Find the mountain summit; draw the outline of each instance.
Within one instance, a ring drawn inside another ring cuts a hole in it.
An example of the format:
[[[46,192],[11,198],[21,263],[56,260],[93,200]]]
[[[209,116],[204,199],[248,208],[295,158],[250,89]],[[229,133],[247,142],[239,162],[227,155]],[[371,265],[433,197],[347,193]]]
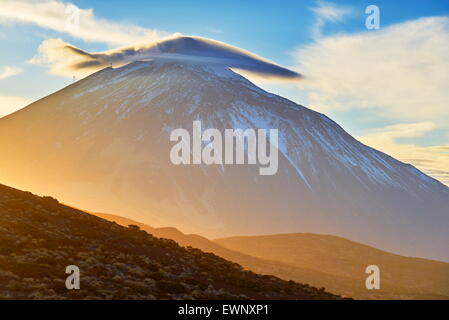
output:
[[[152,61],[134,62],[116,69],[107,68],[34,103],[22,110],[0,120],[0,178],[3,183],[55,196],[66,203],[99,212],[120,212],[128,217],[157,226],[177,226],[184,230],[210,236],[296,232],[330,233],[401,254],[448,260],[449,188],[413,167],[360,143],[329,118],[286,99],[264,91],[240,75],[221,65],[200,62],[156,59]],[[259,176],[258,165],[172,165],[169,155],[173,143],[169,138],[171,130],[178,128],[191,129],[194,120],[202,120],[203,129],[258,128],[279,130],[279,170],[274,176]]]

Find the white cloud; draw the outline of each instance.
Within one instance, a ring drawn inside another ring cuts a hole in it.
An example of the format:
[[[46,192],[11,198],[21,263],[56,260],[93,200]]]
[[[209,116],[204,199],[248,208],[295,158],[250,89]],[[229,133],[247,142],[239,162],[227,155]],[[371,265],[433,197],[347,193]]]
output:
[[[149,59],[170,59],[187,61],[202,62],[243,70],[262,77],[279,78],[292,80],[299,79],[300,75],[244,50],[213,40],[199,37],[175,35],[161,41],[115,49],[102,52],[90,53],[65,42],[60,39],[50,39],[43,41],[38,50],[38,54],[28,62],[32,63],[49,65],[51,74],[69,77],[76,76],[83,77],[97,70],[107,67],[112,63],[114,68],[135,61]]]
[[[26,98],[14,96],[0,96],[0,118],[16,111],[24,107],[33,102],[33,100]]]
[[[0,67],[0,80],[8,78],[19,74],[23,72],[23,69],[21,68],[9,66],[3,66],[5,67]]]
[[[304,76],[304,80],[298,84],[308,91],[311,106],[321,111],[345,111],[355,109],[375,109],[380,117],[395,119],[402,121],[432,121],[439,125],[448,125],[449,113],[449,17],[431,17],[418,19],[384,28],[377,31],[368,31],[356,34],[340,35],[322,38],[311,44],[295,51],[298,69]]]
[[[50,29],[58,32],[65,33],[88,42],[97,42],[120,46],[157,40],[168,35],[168,33],[155,29],[148,29],[129,24],[124,24],[113,22],[95,17],[93,9],[80,9],[75,5],[57,0],[20,0],[22,1],[0,0],[0,24],[17,23],[31,23],[43,28]]]
[[[322,30],[327,22],[332,22],[334,23],[342,21],[344,17],[348,15],[351,11],[351,9],[347,7],[338,6],[336,4],[324,1],[316,1],[316,6],[310,9],[315,15],[315,23],[312,29],[312,36],[316,39],[320,38],[322,34]]]
[[[375,31],[368,31],[355,34],[342,34],[319,38],[313,43],[297,50],[294,54],[297,64],[296,68],[304,75],[303,81],[297,83],[308,95],[309,104],[315,109],[326,113],[339,111],[364,110],[376,119],[391,119],[402,123],[378,129],[372,129],[358,139],[364,143],[389,154],[402,161],[413,164],[424,172],[449,185],[449,144],[437,145],[425,147],[412,143],[404,143],[404,139],[421,138],[430,142],[426,135],[437,129],[442,130],[449,129],[449,17],[427,17],[394,25]],[[331,21],[335,21],[334,13],[323,11],[321,15]]]
[[[399,138],[407,138],[420,137],[436,128],[435,124],[431,122],[417,122],[419,123],[401,124],[397,124],[378,129],[371,130],[363,136],[357,137],[360,141],[370,146],[380,150],[404,162],[410,163],[429,175],[435,178],[449,186],[449,145],[422,147],[414,144],[397,142]]]
[[[84,55],[85,52],[67,43],[61,39],[47,39],[42,42],[39,47],[36,55],[27,62],[31,64],[45,65],[49,67],[49,73],[65,77],[73,77],[71,76],[83,77],[94,71],[99,69],[97,68],[90,70],[88,67],[81,71],[77,70],[74,66],[89,59],[88,54]],[[100,67],[106,67],[103,63]]]

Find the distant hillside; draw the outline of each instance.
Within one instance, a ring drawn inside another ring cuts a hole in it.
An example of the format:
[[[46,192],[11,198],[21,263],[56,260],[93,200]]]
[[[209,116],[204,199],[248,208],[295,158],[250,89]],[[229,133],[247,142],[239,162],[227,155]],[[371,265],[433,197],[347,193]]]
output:
[[[369,297],[383,299],[392,297],[410,299],[449,299],[449,263],[410,257],[406,257],[387,252],[336,236],[302,233],[259,236],[237,237],[219,239],[214,242],[229,249],[234,250],[260,258],[277,261],[296,267],[316,270],[334,276],[336,284],[310,281],[313,285],[325,285],[328,289],[341,294],[352,292],[354,297]],[[381,273],[381,289],[368,291],[365,287],[365,280],[367,276],[364,272],[366,267],[371,264],[379,266]],[[344,280],[341,288],[337,288],[339,280]],[[297,280],[299,276],[291,278]],[[350,289],[346,286],[350,284]]]
[[[39,197],[26,192],[0,185],[0,299],[193,299],[334,299],[338,297],[318,289],[291,281],[287,282],[273,276],[264,276],[243,270],[241,266],[209,253],[205,253],[197,249],[181,247],[172,240],[155,238],[136,226],[124,227],[70,207],[62,205],[55,199],[48,197]],[[69,291],[65,286],[65,268],[69,265],[77,265],[81,271],[81,289]]]
[[[155,236],[174,240],[183,246],[191,246],[207,252],[211,252],[224,258],[238,263],[248,269],[258,273],[275,275],[284,279],[308,283],[318,287],[324,287],[332,292],[361,299],[449,299],[449,264],[430,260],[405,257],[386,252],[342,238],[333,236],[312,234],[297,234],[245,237],[236,237],[211,241],[204,237],[192,234],[187,235],[175,228],[156,228],[125,218],[115,215],[100,213],[94,213],[103,218],[124,225],[134,224]],[[381,290],[377,291],[365,289],[365,267],[370,264],[378,264],[381,269]]]

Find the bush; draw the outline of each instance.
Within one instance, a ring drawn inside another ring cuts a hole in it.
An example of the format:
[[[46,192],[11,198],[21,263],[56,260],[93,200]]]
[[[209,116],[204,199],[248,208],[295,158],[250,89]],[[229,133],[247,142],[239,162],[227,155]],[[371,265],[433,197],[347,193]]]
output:
[[[162,280],[157,282],[157,288],[162,292],[166,293],[179,294],[186,293],[188,292],[185,286],[179,283],[168,281]]]

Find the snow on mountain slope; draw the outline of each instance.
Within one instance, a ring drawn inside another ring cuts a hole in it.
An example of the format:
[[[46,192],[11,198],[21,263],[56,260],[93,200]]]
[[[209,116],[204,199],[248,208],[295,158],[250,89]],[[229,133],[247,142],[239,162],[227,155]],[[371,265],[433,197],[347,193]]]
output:
[[[220,65],[162,59],[153,61],[135,62],[117,69],[107,68],[45,98],[14,114],[0,120],[0,147],[3,152],[0,162],[0,182],[55,196],[67,203],[94,211],[120,212],[128,217],[159,226],[177,226],[187,231],[210,236],[294,232],[328,233],[342,236],[401,254],[448,260],[449,188],[412,167],[358,142],[328,117],[263,90],[229,69]],[[279,129],[279,170],[275,176],[259,176],[258,165],[175,166],[170,162],[169,153],[174,143],[169,140],[170,130],[181,127],[191,131],[193,120],[202,120],[203,130],[210,128],[275,128]]]

